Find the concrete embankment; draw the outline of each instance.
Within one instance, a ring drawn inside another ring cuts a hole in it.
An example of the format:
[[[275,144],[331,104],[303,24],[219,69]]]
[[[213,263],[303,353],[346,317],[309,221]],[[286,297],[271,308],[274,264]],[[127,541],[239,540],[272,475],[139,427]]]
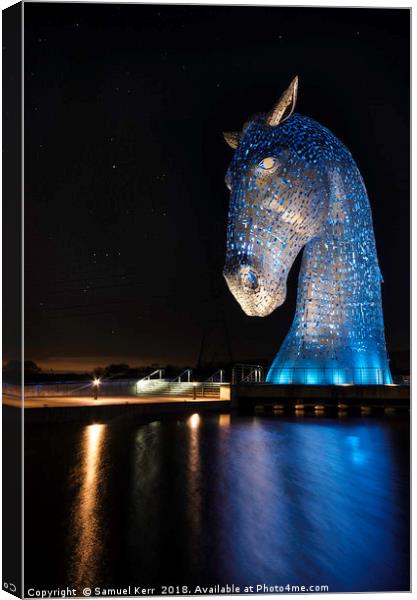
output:
[[[217,397],[170,396],[120,395],[95,398],[90,396],[60,396],[43,394],[36,397],[25,396],[25,422],[64,421],[86,421],[90,422],[107,420],[125,415],[159,415],[171,413],[218,412],[227,412],[232,409],[247,413],[260,412],[269,412],[291,414],[301,411],[330,414],[340,412],[368,414],[377,413],[408,412],[410,407],[410,386],[354,386],[344,385],[336,386],[276,385],[255,383],[240,385],[221,384]],[[3,397],[3,404],[13,410],[22,407],[18,395],[5,393]]]
[[[24,418],[26,423],[43,422],[81,421],[86,422],[105,421],[125,415],[140,416],[146,416],[177,413],[190,414],[197,412],[205,412],[212,411],[216,412],[229,411],[230,407],[230,401],[220,400],[194,400],[187,398],[177,398],[173,400],[165,398],[158,399],[154,398],[137,400],[137,398],[123,397],[96,401],[76,398],[45,398],[41,401],[31,402],[28,407],[25,402]],[[3,409],[15,411],[21,406],[19,401],[15,398],[3,398]]]
[[[397,385],[346,385],[326,386],[254,384],[232,385],[231,399],[232,407],[237,407],[246,412],[252,412],[260,407],[285,411],[302,410],[322,410],[330,412],[339,410],[356,411],[360,409],[374,411],[387,411],[394,410],[408,411],[410,407],[410,387]]]

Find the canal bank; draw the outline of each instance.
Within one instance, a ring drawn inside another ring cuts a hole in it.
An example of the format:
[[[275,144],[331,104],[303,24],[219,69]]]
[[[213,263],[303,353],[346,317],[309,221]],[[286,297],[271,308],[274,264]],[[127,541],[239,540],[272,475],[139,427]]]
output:
[[[165,400],[139,401],[123,399],[116,399],[104,402],[77,403],[75,399],[71,404],[71,399],[66,399],[66,403],[54,404],[41,404],[37,407],[25,407],[24,414],[25,423],[66,422],[78,422],[83,423],[106,422],[124,416],[152,417],[169,414],[186,414],[214,412],[218,413],[230,411],[230,402],[217,400],[175,400],[169,401]],[[3,402],[3,410],[18,414],[18,408],[14,405]]]
[[[231,387],[231,406],[245,412],[251,413],[262,408],[266,410],[282,410],[286,412],[297,410],[321,410],[328,412],[343,410],[356,412],[362,409],[372,411],[386,411],[393,410],[408,411],[410,407],[410,387],[405,385],[333,385],[329,386],[311,385],[278,385],[259,383],[252,383],[248,384],[236,384]]]
[[[250,384],[221,384],[216,395],[205,396],[194,394],[182,395],[158,394],[140,395],[132,393],[114,396],[105,395],[95,398],[90,395],[56,395],[56,389],[50,395],[43,389],[38,395],[27,394],[25,388],[25,420],[29,422],[58,421],[80,421],[85,422],[106,421],[120,416],[129,414],[141,416],[176,413],[191,414],[195,412],[227,412],[231,410],[246,413],[300,414],[299,412],[333,414],[339,413],[356,414],[391,414],[395,412],[408,412],[410,408],[410,387],[397,385],[387,386],[337,386],[277,385],[258,383]],[[12,411],[21,407],[21,401],[17,394],[4,393],[2,403]]]

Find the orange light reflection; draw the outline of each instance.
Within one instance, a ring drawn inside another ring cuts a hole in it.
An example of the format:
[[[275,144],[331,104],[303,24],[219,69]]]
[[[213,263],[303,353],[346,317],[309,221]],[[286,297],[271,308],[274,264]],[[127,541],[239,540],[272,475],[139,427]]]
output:
[[[82,442],[81,459],[77,473],[80,483],[80,487],[73,511],[73,534],[74,538],[73,571],[71,579],[76,587],[94,584],[97,569],[100,563],[103,545],[103,528],[101,523],[100,502],[104,480],[101,470],[102,456],[107,425],[101,424],[93,424],[85,428]]]

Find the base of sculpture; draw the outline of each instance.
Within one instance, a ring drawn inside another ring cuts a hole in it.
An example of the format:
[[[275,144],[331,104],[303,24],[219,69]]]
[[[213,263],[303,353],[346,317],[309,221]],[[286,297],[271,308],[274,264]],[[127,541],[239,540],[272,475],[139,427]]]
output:
[[[392,376],[388,365],[365,367],[356,366],[350,367],[342,367],[308,364],[307,360],[303,367],[291,360],[292,364],[288,362],[281,362],[276,359],[272,365],[266,377],[266,382],[274,384],[313,385],[378,385],[393,384]]]
[[[373,369],[328,370],[322,369],[311,369],[271,368],[267,375],[266,382],[274,384],[313,385],[381,385],[392,384],[393,380],[389,370]]]

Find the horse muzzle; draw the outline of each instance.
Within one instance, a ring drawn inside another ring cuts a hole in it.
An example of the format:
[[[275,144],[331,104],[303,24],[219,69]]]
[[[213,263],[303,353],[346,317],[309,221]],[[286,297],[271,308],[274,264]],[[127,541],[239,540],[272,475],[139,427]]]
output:
[[[236,299],[247,316],[253,316],[264,317],[270,314],[285,301],[286,295],[286,285],[280,281],[279,284],[272,287],[265,280],[262,274],[250,265],[241,265],[236,269],[230,270],[226,268],[223,273],[230,291]]]

